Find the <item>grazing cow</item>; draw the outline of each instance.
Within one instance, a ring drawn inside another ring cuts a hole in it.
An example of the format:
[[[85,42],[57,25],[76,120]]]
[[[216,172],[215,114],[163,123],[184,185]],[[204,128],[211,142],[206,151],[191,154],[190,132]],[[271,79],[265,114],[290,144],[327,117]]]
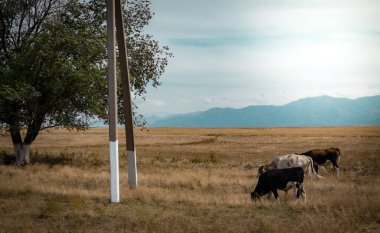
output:
[[[258,176],[259,176],[266,171],[274,169],[281,169],[295,167],[300,167],[303,169],[304,173],[308,175],[310,177],[313,175],[317,177],[318,178],[322,178],[322,176],[320,176],[315,172],[313,164],[313,160],[309,157],[302,155],[292,154],[287,155],[279,156],[270,163],[265,165],[260,165],[258,171]]]
[[[306,197],[306,193],[304,189],[303,190],[304,170],[300,167],[292,167],[294,168],[277,169],[269,170],[265,172],[259,176],[258,182],[254,190],[251,194],[251,199],[255,201],[262,196],[271,192],[272,192],[277,200],[278,194],[277,189],[279,189],[287,192],[289,189],[294,188],[294,194],[298,200],[301,195],[304,199]]]
[[[318,171],[318,165],[322,165],[325,164],[327,160],[331,161],[336,172],[336,176],[340,175],[339,174],[339,167],[338,163],[340,159],[340,150],[337,148],[331,147],[333,148],[323,149],[314,149],[300,154],[303,155],[311,157],[314,163],[314,168],[317,173]]]

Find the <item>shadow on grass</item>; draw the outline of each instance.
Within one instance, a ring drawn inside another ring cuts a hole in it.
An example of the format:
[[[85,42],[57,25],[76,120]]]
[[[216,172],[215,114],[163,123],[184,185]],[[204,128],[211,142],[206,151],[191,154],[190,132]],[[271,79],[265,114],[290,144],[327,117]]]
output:
[[[11,165],[15,163],[15,158],[14,154],[4,151],[0,151],[0,164],[5,165]]]
[[[31,153],[31,156],[30,154],[32,164],[38,163],[43,164],[45,164],[51,166],[51,167],[57,165],[72,165],[73,163],[73,158],[70,157],[64,153],[55,154],[45,153],[38,153],[38,151],[34,153]]]
[[[67,155],[63,153],[57,154],[42,153],[34,152],[36,153],[31,152],[30,155],[31,160],[31,164],[39,163],[40,164],[45,164],[51,166],[51,167],[57,165],[72,165],[73,163],[73,159]],[[0,151],[0,164],[3,165],[14,165],[15,163],[15,157],[14,153],[10,153],[5,151]]]

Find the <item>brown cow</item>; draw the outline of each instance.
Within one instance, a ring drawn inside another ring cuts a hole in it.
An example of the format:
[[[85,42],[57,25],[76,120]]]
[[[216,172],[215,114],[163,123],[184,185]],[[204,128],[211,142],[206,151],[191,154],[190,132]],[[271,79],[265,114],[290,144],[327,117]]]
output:
[[[305,155],[310,157],[313,159],[315,172],[318,172],[318,165],[324,165],[328,159],[332,162],[332,163],[337,176],[339,175],[339,166],[338,164],[340,159],[340,155],[341,153],[339,149],[334,147],[330,147],[332,148],[324,149],[316,149],[301,153],[301,155]]]

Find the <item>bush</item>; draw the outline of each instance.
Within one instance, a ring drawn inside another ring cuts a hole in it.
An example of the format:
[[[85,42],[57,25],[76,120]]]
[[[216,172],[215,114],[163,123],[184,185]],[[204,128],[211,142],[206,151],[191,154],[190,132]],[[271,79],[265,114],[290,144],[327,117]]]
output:
[[[8,152],[4,151],[0,151],[0,164],[6,165],[10,165],[14,163],[15,163],[15,156],[12,154]]]

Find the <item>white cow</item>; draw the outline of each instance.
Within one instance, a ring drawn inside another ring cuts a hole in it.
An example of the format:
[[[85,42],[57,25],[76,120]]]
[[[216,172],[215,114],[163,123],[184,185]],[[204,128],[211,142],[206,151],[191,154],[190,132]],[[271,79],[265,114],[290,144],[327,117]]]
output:
[[[289,168],[294,167],[301,167],[306,175],[312,178],[312,174],[318,178],[322,178],[324,177],[318,175],[314,170],[313,161],[310,157],[302,155],[292,154],[288,154],[290,155],[283,155],[276,158],[270,163],[265,165],[260,165],[258,171],[258,176],[259,176],[263,173],[268,170],[277,169]]]

